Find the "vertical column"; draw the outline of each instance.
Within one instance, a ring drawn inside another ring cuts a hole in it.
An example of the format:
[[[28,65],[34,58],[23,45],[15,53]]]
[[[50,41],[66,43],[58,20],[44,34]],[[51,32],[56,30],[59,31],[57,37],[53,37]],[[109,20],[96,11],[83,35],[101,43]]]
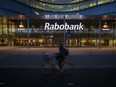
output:
[[[10,35],[9,28],[10,30],[9,25],[9,20],[7,20],[7,34],[8,46],[12,45],[10,44],[11,40],[10,42],[11,37],[9,37]]]
[[[112,23],[112,31],[113,29],[112,36],[112,46],[114,46],[114,32],[113,21]]]
[[[29,29],[29,17],[30,11],[30,7],[27,7],[27,26],[28,32],[27,36],[28,40],[28,48],[29,50],[29,45],[30,41],[29,38],[30,34]],[[29,6],[30,5],[29,0],[26,0],[26,2]]]
[[[115,20],[112,25],[113,31],[113,46],[116,46],[116,41],[114,40],[116,40],[115,36],[116,32],[115,34],[116,25]]]
[[[114,22],[114,27],[113,31],[114,41],[114,46],[116,46],[116,22]]]
[[[65,48],[66,42],[65,44],[66,39],[65,30],[64,28],[64,44],[63,42]],[[64,16],[64,26],[65,24],[65,14]]]
[[[28,42],[28,50],[29,48],[29,42],[30,44],[29,38],[30,34],[29,29],[29,17],[27,17],[27,23],[28,35],[27,34]]]
[[[2,18],[2,22],[1,20],[2,24],[1,29],[2,40],[2,44],[1,45],[3,44],[4,40],[3,29],[3,23],[4,25],[3,20],[3,16]]]
[[[99,49],[101,49],[101,17],[99,20]]]

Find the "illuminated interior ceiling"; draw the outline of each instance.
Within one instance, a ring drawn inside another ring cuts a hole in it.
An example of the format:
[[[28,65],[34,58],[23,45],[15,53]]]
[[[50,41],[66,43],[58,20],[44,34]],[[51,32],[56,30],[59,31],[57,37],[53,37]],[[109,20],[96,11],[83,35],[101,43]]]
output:
[[[16,0],[22,3],[38,9],[46,11],[59,12],[66,12],[77,11],[88,8],[93,7],[97,5],[103,4],[106,3],[116,1],[114,0],[96,0],[98,1],[94,0]]]
[[[46,3],[57,4],[66,4],[64,5],[68,4],[72,4],[77,3],[82,1],[86,1],[84,0],[35,0],[38,1]]]

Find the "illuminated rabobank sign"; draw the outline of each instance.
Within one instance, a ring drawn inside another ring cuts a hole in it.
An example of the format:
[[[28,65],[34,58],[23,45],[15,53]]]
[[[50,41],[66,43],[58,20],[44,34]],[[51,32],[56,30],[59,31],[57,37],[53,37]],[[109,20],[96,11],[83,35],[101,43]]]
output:
[[[51,24],[47,22],[48,23],[45,23],[44,31],[45,30],[83,30],[83,24],[81,23],[75,25],[71,24],[69,26],[69,23],[68,25],[66,21],[64,24],[60,24],[60,25],[56,22],[53,24]]]

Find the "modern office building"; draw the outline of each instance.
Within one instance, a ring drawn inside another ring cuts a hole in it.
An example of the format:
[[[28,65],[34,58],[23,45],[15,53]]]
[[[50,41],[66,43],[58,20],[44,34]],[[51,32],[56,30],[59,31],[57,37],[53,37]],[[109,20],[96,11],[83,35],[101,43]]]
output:
[[[75,47],[91,47],[108,46],[106,47],[116,46],[116,0],[1,0],[0,3],[0,45],[3,46],[26,46],[45,47],[43,46],[54,47],[59,46],[60,43],[62,43],[66,46]],[[54,28],[48,29],[48,27],[45,30],[45,24],[48,23],[53,24],[49,26],[50,27],[55,24],[59,25],[63,25],[67,24],[67,25],[71,26],[72,25],[77,25],[78,29],[72,30],[71,28],[68,30],[65,25],[63,29],[60,30],[63,26],[59,27],[57,31],[54,26]],[[82,29],[79,28],[81,27]]]

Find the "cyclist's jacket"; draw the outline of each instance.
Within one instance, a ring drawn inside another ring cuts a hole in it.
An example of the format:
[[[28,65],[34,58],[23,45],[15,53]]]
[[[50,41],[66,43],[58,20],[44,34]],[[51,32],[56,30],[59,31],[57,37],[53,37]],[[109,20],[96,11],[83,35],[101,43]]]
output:
[[[64,56],[68,56],[69,54],[68,50],[64,48],[62,48],[59,53],[60,55]]]

